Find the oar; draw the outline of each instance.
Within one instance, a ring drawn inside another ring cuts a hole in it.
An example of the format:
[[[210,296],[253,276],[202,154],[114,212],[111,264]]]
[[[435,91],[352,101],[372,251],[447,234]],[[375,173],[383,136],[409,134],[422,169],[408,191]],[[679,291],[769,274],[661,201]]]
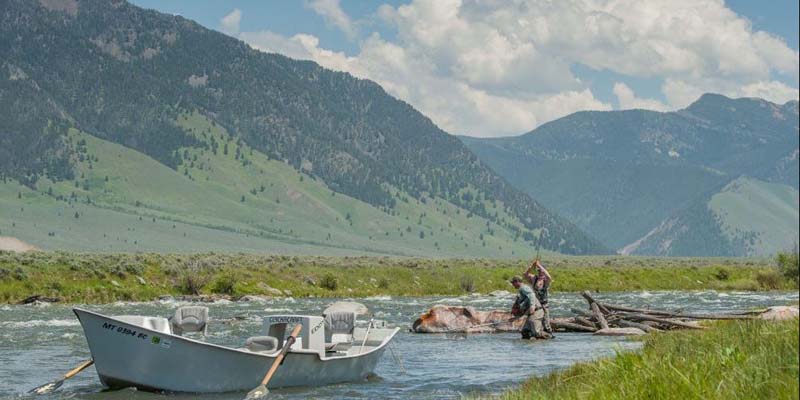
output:
[[[79,373],[93,364],[95,360],[91,359],[85,361],[76,367],[65,374],[61,379],[42,385],[30,390],[28,393],[34,393],[39,395],[46,394],[50,393],[62,386],[65,380],[69,379]]]
[[[369,333],[373,323],[373,318],[371,318],[368,325],[365,336],[362,342],[361,347],[359,351],[359,353],[362,353],[363,351],[368,338]]]
[[[286,340],[283,347],[265,376],[260,385],[255,388],[248,393],[245,400],[253,400],[260,399],[266,396],[269,392],[266,386],[283,360],[290,347],[295,343],[297,337],[302,329],[302,325],[298,324],[294,328],[290,335]]]

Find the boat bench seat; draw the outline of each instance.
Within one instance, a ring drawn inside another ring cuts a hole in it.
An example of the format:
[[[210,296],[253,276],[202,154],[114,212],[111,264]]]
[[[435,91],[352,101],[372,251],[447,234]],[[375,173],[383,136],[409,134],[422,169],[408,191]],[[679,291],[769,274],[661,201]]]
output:
[[[245,344],[245,348],[253,352],[272,352],[278,350],[278,338],[271,336],[255,336],[247,339]]]
[[[169,321],[165,318],[161,317],[151,317],[131,315],[124,315],[122,316],[115,316],[115,318],[126,323],[137,326],[163,333],[168,334],[172,334]]]
[[[178,335],[191,332],[201,332],[205,336],[207,332],[207,326],[209,318],[209,311],[207,307],[201,306],[186,306],[176,309],[174,316],[170,319],[173,334]]]
[[[353,334],[355,328],[356,314],[353,312],[333,312],[325,315],[325,345],[326,351],[345,351],[352,346]]]

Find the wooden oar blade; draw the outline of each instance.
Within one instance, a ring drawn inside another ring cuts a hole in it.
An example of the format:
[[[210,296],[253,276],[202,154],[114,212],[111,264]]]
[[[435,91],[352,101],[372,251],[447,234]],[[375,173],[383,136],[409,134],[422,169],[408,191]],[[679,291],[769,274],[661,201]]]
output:
[[[61,379],[56,381],[45,384],[32,389],[27,393],[31,393],[39,395],[48,394],[54,391],[62,386],[65,380]]]
[[[262,384],[255,388],[250,391],[245,398],[245,400],[256,400],[265,398],[269,392],[265,385]]]

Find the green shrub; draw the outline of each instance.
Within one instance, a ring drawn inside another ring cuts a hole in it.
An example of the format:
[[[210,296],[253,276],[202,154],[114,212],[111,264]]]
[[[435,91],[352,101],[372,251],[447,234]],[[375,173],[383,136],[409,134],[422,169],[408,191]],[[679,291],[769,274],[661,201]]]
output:
[[[800,284],[800,269],[798,257],[798,244],[796,243],[791,251],[779,253],[777,257],[777,264],[783,276],[787,279],[793,282],[796,286]]]
[[[128,262],[130,263],[124,263],[124,268],[125,272],[126,272],[133,275],[142,275],[144,271],[144,267],[141,264],[137,263],[132,263]]]
[[[762,288],[770,290],[775,290],[781,288],[783,279],[783,276],[777,270],[771,269],[760,271],[756,274],[755,279]]]
[[[199,295],[203,287],[206,283],[205,279],[196,274],[190,273],[183,276],[180,283],[177,288],[181,293],[191,295]]]
[[[325,274],[320,281],[320,287],[327,289],[332,291],[337,289],[338,287],[338,280],[331,274]]]
[[[385,278],[382,278],[379,280],[378,287],[382,289],[387,289],[389,286],[389,280]]]
[[[463,276],[460,282],[460,286],[462,290],[468,293],[471,293],[475,291],[475,284],[474,279],[470,276]]]
[[[730,277],[731,273],[729,269],[728,268],[720,267],[715,274],[716,279],[723,281],[727,281]]]
[[[18,280],[19,281],[26,281],[30,278],[29,277],[25,270],[24,271],[21,267],[17,267],[14,271],[13,275],[14,279]]]
[[[233,295],[235,291],[235,287],[236,281],[232,275],[228,274],[219,277],[212,285],[211,290],[213,293],[229,295]]]

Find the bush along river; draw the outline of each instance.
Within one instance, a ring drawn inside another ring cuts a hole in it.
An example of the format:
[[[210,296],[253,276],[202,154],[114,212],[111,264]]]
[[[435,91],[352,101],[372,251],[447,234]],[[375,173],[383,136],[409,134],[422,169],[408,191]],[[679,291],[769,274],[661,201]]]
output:
[[[436,304],[472,306],[479,310],[508,309],[514,298],[507,296],[470,295],[459,297],[375,297],[355,300],[366,305],[376,318],[403,329],[377,367],[375,376],[363,382],[316,387],[271,390],[270,399],[330,398],[335,399],[395,399],[416,398],[451,399],[469,395],[491,395],[519,385],[532,375],[542,376],[582,361],[611,356],[619,351],[636,350],[641,342],[618,337],[600,337],[577,333],[559,333],[554,340],[533,342],[520,340],[518,333],[509,333],[460,336],[440,334],[411,334],[407,328],[420,315]],[[92,367],[67,382],[60,390],[50,395],[34,397],[25,393],[35,386],[58,378],[71,368],[90,356],[81,328],[69,306],[58,304],[0,306],[0,398],[159,399],[162,395],[127,389],[105,393]],[[287,313],[317,315],[335,299],[305,298],[275,298],[248,302],[218,302],[209,304],[211,320],[206,341],[228,346],[242,347],[246,338],[262,334],[262,320],[266,315]],[[656,306],[661,309],[680,309],[686,312],[727,312],[789,303],[798,301],[798,292],[622,292],[596,294],[603,301],[634,307]],[[84,306],[91,310],[112,315],[130,315],[169,316],[183,302],[158,301],[141,303],[118,303]],[[576,293],[558,293],[551,296],[552,316],[568,316],[570,307],[585,307],[585,301]],[[170,395],[175,399],[242,399],[244,392],[207,395]]]

